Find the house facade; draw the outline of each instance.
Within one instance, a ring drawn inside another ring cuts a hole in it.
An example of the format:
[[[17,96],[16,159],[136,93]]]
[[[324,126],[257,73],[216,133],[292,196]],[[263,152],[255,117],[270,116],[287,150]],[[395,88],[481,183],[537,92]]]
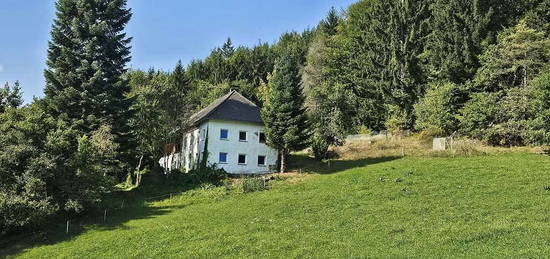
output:
[[[207,148],[208,153],[207,164],[214,164],[232,174],[257,174],[273,172],[276,167],[278,154],[276,150],[266,145],[266,140],[263,132],[264,126],[260,114],[260,108],[236,91],[232,91],[226,95],[218,99],[202,110],[190,117],[190,127],[184,133],[180,152],[164,157],[159,161],[161,165],[168,170],[181,169],[188,171],[196,167],[202,159],[203,151]]]

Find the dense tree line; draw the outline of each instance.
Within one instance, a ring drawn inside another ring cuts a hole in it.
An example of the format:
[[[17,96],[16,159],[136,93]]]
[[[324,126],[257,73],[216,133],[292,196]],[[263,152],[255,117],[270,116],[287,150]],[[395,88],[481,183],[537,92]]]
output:
[[[103,195],[111,191],[120,178],[127,171],[132,160],[129,121],[130,116],[129,109],[132,100],[125,96],[129,89],[127,81],[122,76],[126,71],[126,65],[130,58],[130,39],[123,31],[131,16],[125,0],[102,1],[98,0],[75,1],[71,0],[59,0],[56,4],[56,16],[51,29],[51,39],[48,46],[47,68],[44,72],[46,82],[44,99],[35,99],[31,104],[19,109],[11,107],[0,112],[0,233],[19,227],[38,225],[59,214],[74,215],[93,208],[101,202]]]
[[[327,158],[330,146],[342,144],[347,134],[384,130],[396,132],[408,130],[443,136],[457,134],[480,139],[495,145],[549,145],[550,138],[550,0],[390,0],[361,0],[340,12],[332,8],[318,25],[302,32],[286,32],[274,43],[260,42],[253,46],[234,46],[230,38],[204,58],[194,60],[185,66],[179,61],[171,71],[149,70],[125,70],[130,57],[130,38],[123,31],[131,16],[125,0],[58,0],[56,18],[52,27],[47,62],[45,96],[23,107],[19,85],[0,87],[0,233],[19,227],[38,225],[55,215],[81,213],[96,207],[116,183],[126,182],[127,186],[139,185],[143,172],[158,169],[157,159],[163,155],[165,143],[179,143],[188,117],[234,88],[261,107],[269,144],[278,149],[283,171],[285,154],[309,146],[317,159]]]

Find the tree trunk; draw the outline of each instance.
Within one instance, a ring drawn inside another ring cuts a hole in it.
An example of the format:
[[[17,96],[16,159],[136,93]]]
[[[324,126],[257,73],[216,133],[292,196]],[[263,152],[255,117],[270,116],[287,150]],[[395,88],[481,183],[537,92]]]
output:
[[[284,173],[286,169],[285,159],[286,153],[283,149],[283,151],[281,153],[280,171],[280,173]]]
[[[136,181],[135,185],[136,187],[139,186],[141,179],[141,175],[140,170],[142,162],[144,155],[141,155],[138,165],[136,168],[135,175],[136,173]]]

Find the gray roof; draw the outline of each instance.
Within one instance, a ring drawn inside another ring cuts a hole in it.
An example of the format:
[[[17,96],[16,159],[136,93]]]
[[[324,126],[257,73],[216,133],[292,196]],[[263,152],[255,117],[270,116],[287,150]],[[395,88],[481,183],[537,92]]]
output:
[[[194,114],[190,118],[190,125],[196,125],[203,121],[211,119],[229,120],[259,123],[263,123],[261,117],[259,107],[236,91],[232,89],[229,93],[219,98],[203,109]]]

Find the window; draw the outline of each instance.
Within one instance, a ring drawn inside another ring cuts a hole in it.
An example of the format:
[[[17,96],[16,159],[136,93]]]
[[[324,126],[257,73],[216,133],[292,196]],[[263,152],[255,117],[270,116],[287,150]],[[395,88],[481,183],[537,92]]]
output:
[[[260,132],[259,135],[259,143],[266,143],[266,137],[264,132]]]
[[[245,165],[246,165],[246,157],[248,157],[244,154],[239,154],[238,159],[238,164]]]
[[[220,132],[220,139],[223,140],[228,140],[228,130],[226,129],[221,129]]]
[[[247,132],[245,131],[240,131],[239,134],[239,141],[247,141]]]
[[[227,153],[221,152],[219,154],[219,163],[222,164],[223,164],[227,163]]]
[[[258,165],[261,166],[265,166],[265,156],[259,155],[258,158]]]

